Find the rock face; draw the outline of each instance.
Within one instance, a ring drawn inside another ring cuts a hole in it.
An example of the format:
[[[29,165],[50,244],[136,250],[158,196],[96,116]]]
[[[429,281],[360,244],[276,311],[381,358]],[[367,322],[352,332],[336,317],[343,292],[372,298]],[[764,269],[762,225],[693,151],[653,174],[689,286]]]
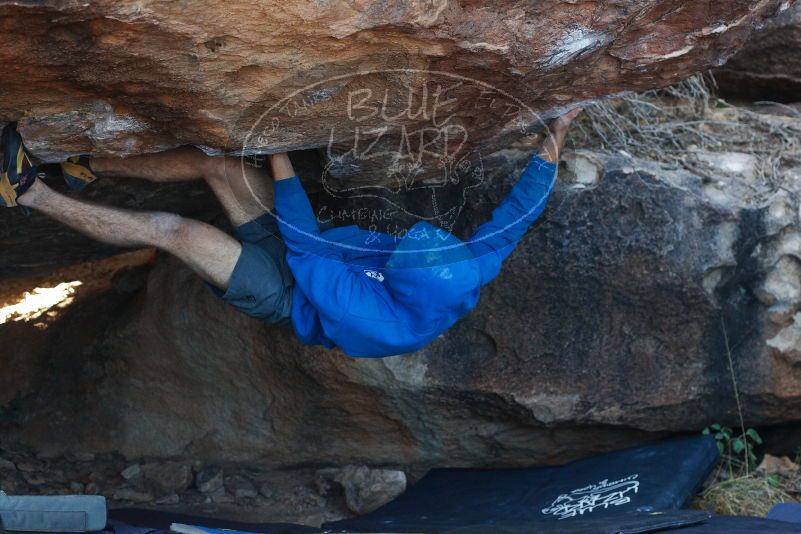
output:
[[[385,469],[371,469],[366,466],[356,466],[351,465],[341,468],[328,468],[318,470],[316,483],[321,494],[326,495],[331,491],[331,485],[337,485],[344,493],[346,504],[349,510],[358,515],[367,514],[395,499],[406,490],[407,480],[404,471]]]
[[[801,49],[801,8],[796,4],[773,19],[761,30],[753,35],[744,47],[723,66],[714,72],[723,96],[753,100],[785,102],[797,102],[801,93],[801,61],[798,56]]]
[[[145,501],[191,484],[188,458],[215,463],[257,463],[269,466],[310,465],[527,465],[561,461],[677,431],[694,431],[712,422],[737,423],[729,366],[733,362],[748,425],[795,421],[801,405],[798,364],[801,332],[801,237],[796,190],[781,190],[764,203],[749,203],[748,155],[710,155],[709,164],[741,176],[721,184],[686,173],[667,173],[643,162],[603,154],[575,153],[541,223],[523,240],[498,279],[486,288],[476,310],[426,348],[412,355],[366,361],[300,344],[290,331],[247,318],[213,297],[199,279],[170,257],[146,258],[52,275],[59,281],[95,280],[89,293],[78,287],[74,304],[37,323],[7,323],[0,330],[0,346],[15,348],[0,373],[0,436],[24,441],[45,455],[120,452],[131,460],[145,459],[151,482],[122,497]],[[434,216],[440,225],[462,235],[486,217],[528,156],[539,122],[585,100],[624,90],[659,87],[724,60],[760,21],[790,3],[777,1],[688,2],[668,0],[505,2],[494,7],[472,2],[295,3],[267,6],[261,2],[155,2],[1,2],[0,28],[17,37],[0,50],[5,76],[0,97],[0,120],[17,120],[28,145],[43,161],[55,161],[74,153],[126,155],[192,143],[212,153],[244,149],[248,153],[304,148],[318,215],[340,224],[400,224]],[[27,275],[114,253],[39,217],[3,212],[0,235],[3,300]],[[202,184],[150,186],[102,180],[86,196],[129,207],[170,210],[210,220],[220,211]],[[340,194],[356,185],[386,185],[396,181],[408,187],[384,192],[405,203],[383,221],[377,200]],[[163,459],[178,460],[179,487],[157,486]],[[253,499],[258,485],[240,483],[219,472],[233,492],[219,497]],[[441,196],[422,198],[408,184],[429,183],[445,170]]]
[[[737,423],[728,355],[730,351],[748,425],[792,421],[801,407],[798,364],[801,240],[797,198],[782,190],[760,206],[747,203],[748,176],[717,183],[684,173],[666,173],[640,161],[580,152],[567,159],[577,173],[565,171],[542,222],[523,240],[498,279],[484,289],[478,308],[424,350],[411,355],[368,361],[299,344],[288,330],[247,318],[214,298],[199,279],[170,258],[161,257],[137,296],[121,304],[103,321],[58,335],[58,350],[46,347],[0,375],[0,391],[19,398],[15,411],[17,435],[40,451],[120,451],[129,458],[188,457],[217,461],[294,465],[311,464],[527,465],[560,461],[676,431],[695,431],[712,422]],[[527,153],[507,150],[492,166],[503,176]],[[481,196],[494,204],[510,182],[491,179]],[[18,380],[17,374],[39,377],[34,383]],[[52,370],[69,369],[69,380]],[[477,222],[479,211],[467,213]]]
[[[444,182],[465,190],[464,182],[481,175],[493,153],[540,128],[541,121],[589,99],[624,91],[666,86],[692,73],[722,63],[760,23],[790,4],[776,0],[740,0],[725,2],[606,0],[597,2],[509,0],[496,5],[438,0],[423,2],[382,1],[367,4],[287,2],[271,5],[253,0],[226,2],[224,10],[213,0],[165,2],[127,0],[10,2],[0,0],[0,30],[16,37],[0,50],[0,66],[5,73],[0,94],[0,121],[17,120],[27,146],[42,161],[56,162],[76,153],[128,155],[191,144],[213,153],[223,151],[271,152],[305,147],[315,151],[315,169],[307,175],[337,197],[357,185],[394,184],[390,200],[401,206],[423,190],[414,184]],[[58,267],[105,256],[114,251],[39,217],[27,218],[18,213],[0,213],[0,279],[47,272]],[[87,197],[130,208],[163,209],[205,219],[217,210],[205,188],[100,182],[87,191]],[[459,208],[436,215],[439,226],[450,228]],[[14,231],[23,224],[26,234]]]
[[[378,127],[390,115],[395,125],[414,130],[426,126],[434,107],[471,134],[467,147],[492,152],[529,127],[539,127],[536,113],[547,118],[579,102],[625,90],[641,90],[668,85],[704,68],[720,64],[747,38],[753,27],[788,3],[780,0],[732,0],[725,2],[688,2],[681,0],[604,0],[595,2],[506,0],[490,6],[480,2],[386,0],[366,3],[340,1],[267,3],[254,0],[227,1],[223,9],[217,1],[47,0],[40,2],[1,2],[0,31],[15,36],[0,52],[0,66],[5,73],[0,101],[0,120],[16,120],[32,151],[46,161],[56,161],[77,153],[125,155],[189,144],[216,149],[273,151],[333,145],[337,152],[351,141],[354,128]],[[338,175],[375,181],[366,165],[338,167]],[[383,142],[397,144],[402,133],[392,131]],[[383,107],[385,113],[367,116]]]

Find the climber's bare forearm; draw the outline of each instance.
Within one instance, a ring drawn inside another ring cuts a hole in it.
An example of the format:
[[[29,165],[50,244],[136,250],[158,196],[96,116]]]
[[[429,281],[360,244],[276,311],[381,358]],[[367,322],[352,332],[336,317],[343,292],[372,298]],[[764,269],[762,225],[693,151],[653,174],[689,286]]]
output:
[[[287,154],[285,153],[278,154],[270,155],[270,161],[272,170],[273,178],[276,181],[290,178],[296,175],[291,162]]]

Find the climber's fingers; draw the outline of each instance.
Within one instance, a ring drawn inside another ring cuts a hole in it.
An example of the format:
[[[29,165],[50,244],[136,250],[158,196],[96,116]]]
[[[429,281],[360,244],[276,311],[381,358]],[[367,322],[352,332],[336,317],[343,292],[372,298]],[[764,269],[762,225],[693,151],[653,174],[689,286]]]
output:
[[[574,119],[581,113],[583,112],[583,108],[577,108],[573,110],[564,115],[571,121]]]
[[[556,119],[548,128],[548,135],[544,142],[540,152],[540,156],[547,161],[554,162],[558,162],[560,153],[565,140],[566,133],[572,121],[584,110],[577,108]]]
[[[556,119],[553,123],[549,129],[552,134],[563,133],[567,130],[571,123],[583,110],[583,108],[577,108],[565,114]]]

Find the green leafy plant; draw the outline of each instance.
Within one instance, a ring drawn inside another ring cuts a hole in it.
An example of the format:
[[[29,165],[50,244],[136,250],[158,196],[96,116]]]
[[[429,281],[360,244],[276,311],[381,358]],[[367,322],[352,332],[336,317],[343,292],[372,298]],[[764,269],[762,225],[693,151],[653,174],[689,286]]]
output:
[[[723,462],[732,477],[741,472],[747,477],[756,467],[757,457],[754,451],[755,447],[764,443],[761,437],[755,429],[749,428],[743,431],[740,435],[736,435],[731,428],[717,424],[712,424],[703,430],[703,435],[711,435],[715,440]]]

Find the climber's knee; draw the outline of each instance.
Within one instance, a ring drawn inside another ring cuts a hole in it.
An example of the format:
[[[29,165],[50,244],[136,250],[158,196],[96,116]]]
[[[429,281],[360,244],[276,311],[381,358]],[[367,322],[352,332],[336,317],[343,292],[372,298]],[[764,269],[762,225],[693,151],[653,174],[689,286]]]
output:
[[[203,176],[210,182],[221,182],[226,181],[228,174],[237,171],[238,160],[237,158],[227,157],[207,157],[203,164]]]
[[[200,224],[195,221],[180,216],[176,214],[165,212],[153,212],[145,215],[148,219],[146,225],[147,230],[146,233],[150,244],[159,248],[170,250],[180,247],[190,240],[193,224]]]

